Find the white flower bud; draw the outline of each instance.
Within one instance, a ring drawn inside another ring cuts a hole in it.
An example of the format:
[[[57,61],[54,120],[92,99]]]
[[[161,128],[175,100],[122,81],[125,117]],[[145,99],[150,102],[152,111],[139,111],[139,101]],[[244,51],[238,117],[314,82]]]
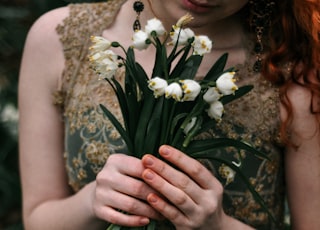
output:
[[[193,117],[190,121],[185,127],[183,131],[186,135],[187,135],[192,128],[193,128],[196,123],[197,119],[197,117]]]
[[[148,20],[147,25],[145,27],[145,32],[150,36],[153,31],[156,32],[157,36],[161,36],[165,34],[166,31],[161,21],[155,18],[154,19]]]
[[[195,36],[194,32],[190,29],[189,28],[183,29],[179,27],[174,27],[174,31],[170,32],[170,36],[172,40],[173,41],[169,42],[169,45],[175,45],[178,41],[178,45],[185,45],[187,44],[189,39],[193,38]]]
[[[183,93],[182,89],[178,83],[174,82],[175,83],[171,83],[167,88],[166,86],[165,93],[165,97],[167,98],[171,98],[171,96],[174,100],[179,101],[181,101],[181,98]]]
[[[224,110],[223,104],[219,101],[214,101],[216,102],[211,103],[209,108],[207,112],[209,117],[218,121],[221,120],[222,115]]]
[[[148,81],[148,86],[154,93],[154,95],[156,98],[161,96],[165,94],[165,90],[168,85],[167,81],[159,77],[154,77]]]
[[[201,56],[207,53],[210,53],[212,48],[212,42],[207,36],[201,35],[199,36],[195,36],[195,39],[193,43],[193,47],[194,49],[193,54],[196,55],[201,55]]]
[[[176,24],[177,27],[182,27],[186,25],[191,22],[194,18],[193,17],[191,14],[187,13],[187,14],[181,17]]]
[[[150,45],[147,42],[147,41],[149,38],[148,34],[145,32],[141,30],[137,30],[139,31],[135,31],[133,37],[132,36],[133,43],[133,47],[139,50],[141,50],[145,49]]]
[[[180,80],[180,81],[182,84],[182,90],[183,88],[184,95],[182,100],[185,101],[191,101],[195,100],[195,99],[199,94],[201,90],[201,87],[199,83],[193,80],[192,80],[186,79],[188,80]]]
[[[205,101],[209,104],[210,104],[214,102],[219,100],[220,99],[222,95],[221,95],[216,87],[209,87],[205,94],[203,96],[204,101]]]
[[[89,47],[89,50],[93,53],[94,53],[106,50],[110,48],[111,46],[111,42],[103,37],[101,36],[91,36],[90,38],[93,44],[93,45]]]
[[[227,95],[234,94],[234,93],[238,88],[236,84],[234,83],[235,81],[234,77],[235,73],[236,72],[228,72],[223,74],[217,79],[216,84],[216,85],[218,89],[223,95]]]

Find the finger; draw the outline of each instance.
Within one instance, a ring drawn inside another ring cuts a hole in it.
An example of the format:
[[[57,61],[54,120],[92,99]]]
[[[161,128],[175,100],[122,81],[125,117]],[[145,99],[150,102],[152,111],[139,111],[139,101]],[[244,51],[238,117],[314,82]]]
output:
[[[113,189],[124,194],[126,194],[130,196],[135,197],[141,200],[146,200],[148,194],[156,192],[156,191],[143,181],[137,179],[132,177],[124,176],[120,174],[120,175],[115,176],[113,179],[113,184],[109,185],[113,187]],[[120,181],[121,183],[118,182]]]
[[[131,215],[134,215],[148,217],[154,219],[161,219],[162,217],[159,213],[152,208],[148,203],[142,202],[142,201],[126,195],[124,194],[119,193],[115,191],[110,191],[107,195],[106,193],[102,194],[96,194],[98,195],[100,200],[104,201],[108,204],[104,205],[112,208],[120,210]]]
[[[106,163],[106,167],[108,167],[113,168],[122,173],[133,177],[140,178],[142,173],[144,169],[144,167],[141,162],[141,160],[135,157],[130,156],[123,154],[113,154],[108,157],[108,159]]]
[[[179,188],[188,193],[193,193],[200,192],[200,187],[184,173],[174,168],[163,161],[149,154],[146,154],[142,159],[142,163],[143,163],[145,167],[151,169],[162,177],[173,185]]]
[[[98,173],[96,180],[99,187],[101,186],[102,188],[107,187],[111,188],[125,194],[144,200],[146,200],[147,195],[152,192],[156,192],[152,188],[142,181],[141,176],[142,173],[145,168],[142,164],[141,160],[133,157],[127,156],[120,154],[115,154],[110,156],[105,167],[102,171]]]
[[[136,226],[136,227],[140,226],[144,226],[148,224],[150,222],[149,218],[143,216],[133,215],[129,215],[118,211],[110,207],[106,206],[104,207],[103,207],[97,212],[97,216],[101,219],[102,219],[110,223],[122,226],[132,227]]]
[[[162,198],[155,194],[149,194],[148,198],[147,199],[150,205],[156,210],[160,213],[167,219],[173,223],[186,223],[187,219],[187,217],[181,213],[181,211],[174,206],[170,204],[166,201],[162,199]]]
[[[143,173],[142,177],[143,177],[146,182],[147,183],[155,189],[181,211],[181,214],[189,214],[193,212],[196,208],[196,204],[195,203],[187,193],[175,185],[171,184],[170,181],[168,181],[150,169],[146,169]],[[181,172],[175,172],[179,174]],[[186,190],[190,190],[187,187]],[[176,177],[175,175],[171,177]],[[163,213],[160,214],[164,215]]]
[[[191,177],[198,185],[204,189],[213,189],[217,186],[220,186],[219,182],[213,176],[210,171],[205,168],[200,162],[188,156],[182,152],[172,147],[167,145],[164,145],[160,147],[159,152],[162,157],[166,160],[170,162]]]

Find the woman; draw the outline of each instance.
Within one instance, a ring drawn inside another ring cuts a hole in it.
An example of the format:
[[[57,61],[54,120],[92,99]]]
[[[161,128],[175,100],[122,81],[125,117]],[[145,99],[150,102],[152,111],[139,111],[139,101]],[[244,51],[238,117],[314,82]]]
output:
[[[101,115],[98,104],[103,103],[120,119],[120,112],[112,91],[104,81],[98,81],[88,62],[89,35],[101,35],[112,41],[117,41],[127,48],[131,44],[132,24],[138,15],[132,8],[133,0],[111,0],[106,3],[72,5],[49,12],[38,20],[31,29],[27,39],[21,68],[19,99],[21,116],[20,127],[20,156],[23,193],[23,213],[25,229],[105,229],[109,222],[126,226],[144,226],[152,219],[158,220],[159,229],[169,229],[173,226],[177,229],[282,229],[284,192],[287,192],[293,229],[315,229],[319,226],[320,160],[319,104],[320,97],[319,62],[319,2],[308,0],[286,0],[281,2],[236,0],[221,1],[199,0],[182,0],[142,1],[145,9],[138,14],[142,26],[149,18],[157,17],[163,22],[167,30],[183,15],[189,11],[195,18],[188,26],[197,34],[206,34],[214,41],[213,52],[205,56],[198,75],[203,77],[213,62],[224,52],[229,52],[228,67],[235,66],[239,69],[238,84],[254,84],[254,90],[226,108],[225,117],[214,132],[205,133],[207,137],[226,136],[245,140],[268,154],[271,161],[260,160],[241,151],[243,162],[242,169],[265,201],[276,222],[272,222],[266,213],[252,197],[246,186],[226,166],[206,161],[202,164],[170,146],[162,146],[158,151],[170,165],[148,154],[141,160],[120,153],[125,151],[125,145],[108,120]],[[153,49],[137,53],[137,59],[150,74],[153,64]],[[231,160],[237,160],[238,153],[231,151],[222,153]],[[124,74],[120,72],[116,75],[121,80]],[[272,38],[267,39],[267,28]],[[270,20],[273,26],[268,27]]]

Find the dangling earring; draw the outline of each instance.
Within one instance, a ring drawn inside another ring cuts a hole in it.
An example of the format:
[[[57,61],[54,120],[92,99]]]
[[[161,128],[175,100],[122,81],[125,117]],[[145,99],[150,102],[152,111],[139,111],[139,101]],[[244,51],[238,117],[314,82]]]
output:
[[[271,20],[273,11],[275,4],[276,3],[272,0],[250,0],[249,2],[251,6],[250,13],[250,25],[253,30],[256,34],[256,44],[255,42],[254,50],[256,54],[256,60],[252,69],[256,72],[260,72],[260,71],[262,67],[262,55],[264,50],[263,41],[263,37],[267,32],[271,24]]]
[[[136,18],[133,24],[133,29],[134,31],[141,30],[140,15],[140,14],[144,9],[144,5],[142,1],[138,0],[133,3],[133,8],[134,10],[137,14]]]

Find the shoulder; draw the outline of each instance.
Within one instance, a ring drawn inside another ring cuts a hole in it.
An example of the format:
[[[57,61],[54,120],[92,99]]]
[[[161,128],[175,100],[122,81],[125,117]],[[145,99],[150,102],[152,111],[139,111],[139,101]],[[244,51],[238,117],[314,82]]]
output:
[[[35,22],[30,29],[28,34],[27,41],[28,42],[32,41],[33,40],[39,40],[48,41],[47,38],[50,41],[56,37],[56,29],[59,24],[63,23],[63,20],[68,17],[69,13],[69,7],[62,7],[50,11],[46,13],[36,20]],[[46,37],[46,40],[42,39]]]
[[[300,138],[309,137],[315,134],[319,128],[319,120],[318,118],[319,114],[315,112],[318,109],[314,106],[319,106],[320,99],[316,94],[311,91],[311,89],[305,86],[294,83],[291,83],[287,90],[286,96],[290,106],[292,110],[292,117],[290,118],[291,122],[290,127],[290,131],[292,132]],[[284,122],[288,117],[286,110],[284,105],[281,105],[281,117]]]
[[[69,15],[69,7],[63,7],[59,8],[53,10],[46,13],[36,20],[29,30],[25,44],[24,51],[24,55],[30,56],[41,55],[39,54],[45,55],[50,53],[55,54],[57,50],[61,49],[61,45],[59,39],[59,37],[56,31],[57,26],[62,23],[65,18]]]
[[[51,87],[56,87],[57,80],[62,71],[64,63],[63,50],[59,37],[56,31],[57,26],[62,23],[65,18],[69,15],[69,7],[63,7],[52,10],[46,13],[37,19],[31,27],[28,33],[25,44],[22,59],[20,70],[20,81],[21,85],[27,85],[31,82],[38,82],[38,86],[42,82],[47,84],[49,83]]]

